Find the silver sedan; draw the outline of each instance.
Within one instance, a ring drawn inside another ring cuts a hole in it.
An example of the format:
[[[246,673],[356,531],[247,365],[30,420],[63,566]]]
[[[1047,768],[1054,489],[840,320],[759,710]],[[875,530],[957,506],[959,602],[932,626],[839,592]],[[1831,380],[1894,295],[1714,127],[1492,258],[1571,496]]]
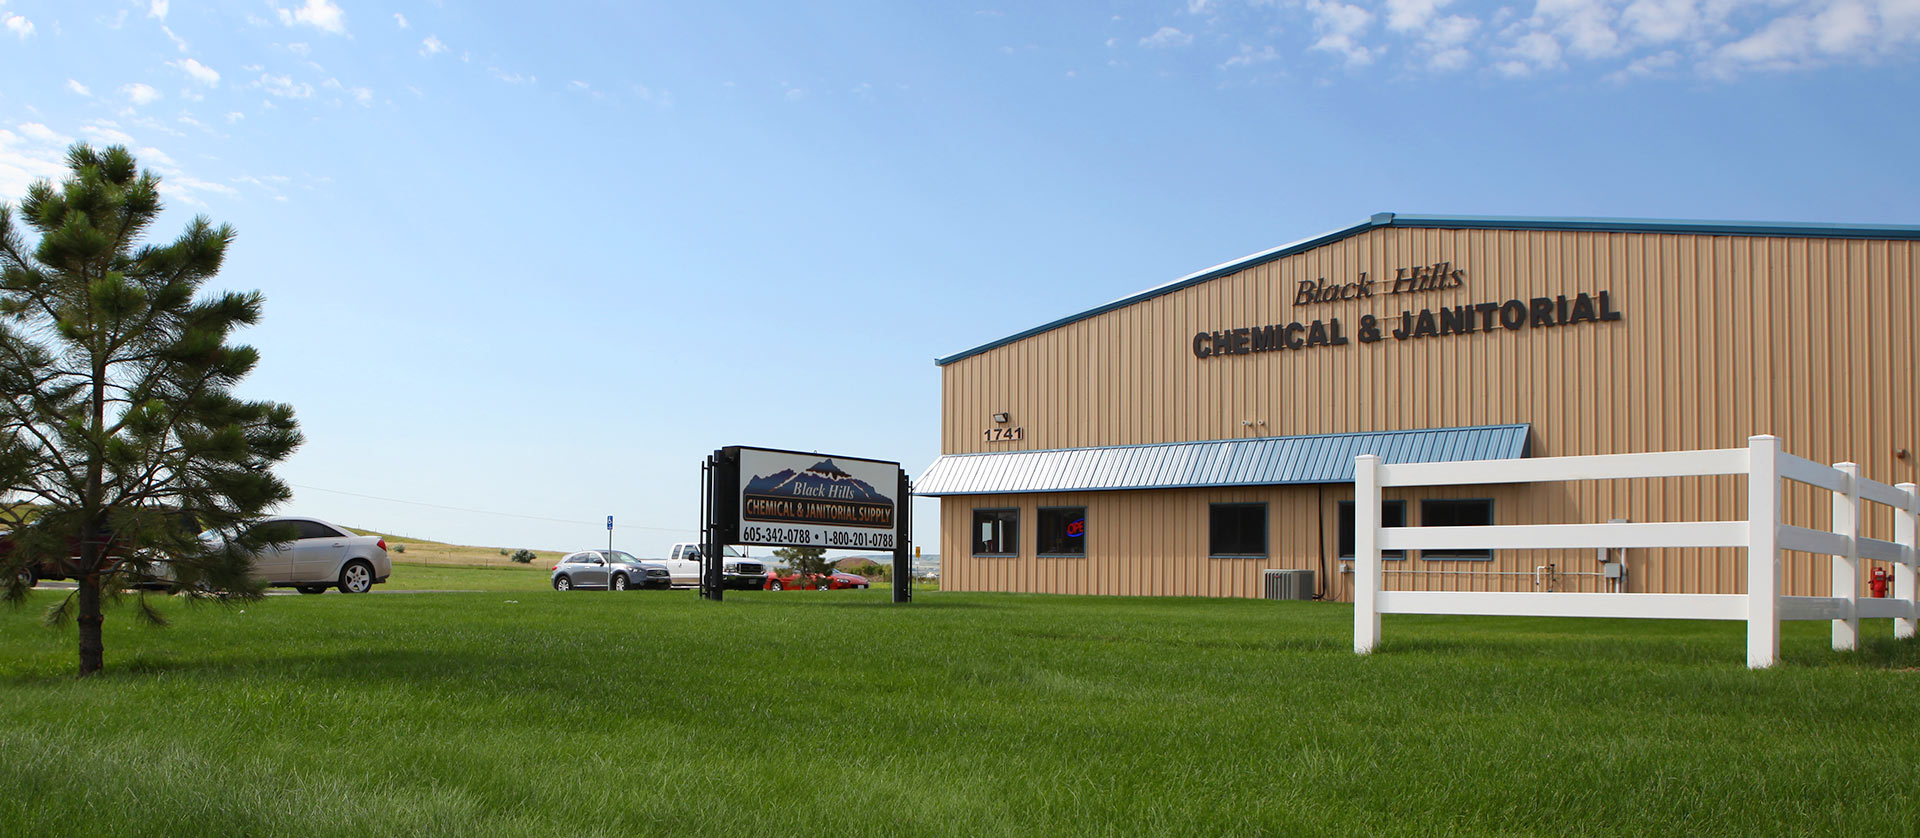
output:
[[[611,551],[611,561],[608,560],[609,550],[588,550],[569,554],[552,568],[551,583],[556,590],[593,589],[627,590],[633,588],[663,588],[672,586],[670,574],[665,565],[653,562],[644,562],[623,551]]]

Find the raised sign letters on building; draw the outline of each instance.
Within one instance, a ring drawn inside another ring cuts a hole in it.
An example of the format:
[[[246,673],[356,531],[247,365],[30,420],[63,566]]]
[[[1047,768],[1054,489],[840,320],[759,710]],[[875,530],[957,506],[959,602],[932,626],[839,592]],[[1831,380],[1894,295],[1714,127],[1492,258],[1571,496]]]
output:
[[[1495,331],[1496,326],[1510,331],[1622,320],[1608,291],[1474,303],[1435,309],[1405,310],[1384,320],[1371,314],[1362,314],[1354,337],[1362,344],[1381,342],[1389,337],[1400,341]],[[1340,318],[1332,317],[1303,324],[1299,322],[1198,332],[1192,339],[1192,351],[1197,358],[1347,345],[1349,341]]]

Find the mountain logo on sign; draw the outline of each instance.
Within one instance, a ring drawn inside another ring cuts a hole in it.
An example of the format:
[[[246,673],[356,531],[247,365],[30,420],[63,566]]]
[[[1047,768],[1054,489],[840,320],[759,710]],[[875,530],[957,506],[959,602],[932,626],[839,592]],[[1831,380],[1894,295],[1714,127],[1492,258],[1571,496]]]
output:
[[[797,472],[789,468],[768,476],[755,475],[744,487],[745,494],[767,496],[785,496],[802,498],[891,503],[891,498],[881,494],[871,485],[849,474],[828,459]]]

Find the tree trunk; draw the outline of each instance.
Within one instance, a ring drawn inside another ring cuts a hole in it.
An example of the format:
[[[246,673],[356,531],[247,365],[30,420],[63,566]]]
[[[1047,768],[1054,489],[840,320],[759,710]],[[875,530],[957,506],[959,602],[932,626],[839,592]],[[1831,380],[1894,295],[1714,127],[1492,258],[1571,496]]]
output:
[[[77,618],[79,647],[79,677],[87,677],[103,669],[104,663],[104,647],[102,633],[103,618],[100,578],[98,574],[82,573],[78,580],[78,614]]]

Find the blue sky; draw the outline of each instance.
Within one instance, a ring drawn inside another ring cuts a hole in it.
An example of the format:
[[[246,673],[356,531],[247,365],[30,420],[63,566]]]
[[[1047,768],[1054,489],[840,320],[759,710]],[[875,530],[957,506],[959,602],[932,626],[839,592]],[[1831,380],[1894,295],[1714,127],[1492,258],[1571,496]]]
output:
[[[286,510],[420,538],[562,550],[605,542],[604,515],[617,515],[621,547],[646,555],[693,535],[700,457],[717,446],[747,444],[900,460],[916,473],[938,456],[938,372],[932,360],[1255,251],[1356,222],[1375,212],[1920,223],[1916,153],[1920,1],[1638,0],[1083,3],[527,4],[281,0],[224,3],[0,0],[0,199],[15,201],[34,177],[57,177],[67,143],[125,144],[165,179],[168,237],[201,212],[240,230],[219,285],[265,292],[266,320],[242,336],[264,356],[245,393],[295,405],[309,441],[281,470],[299,494]],[[920,503],[920,544],[934,546],[935,504]]]

